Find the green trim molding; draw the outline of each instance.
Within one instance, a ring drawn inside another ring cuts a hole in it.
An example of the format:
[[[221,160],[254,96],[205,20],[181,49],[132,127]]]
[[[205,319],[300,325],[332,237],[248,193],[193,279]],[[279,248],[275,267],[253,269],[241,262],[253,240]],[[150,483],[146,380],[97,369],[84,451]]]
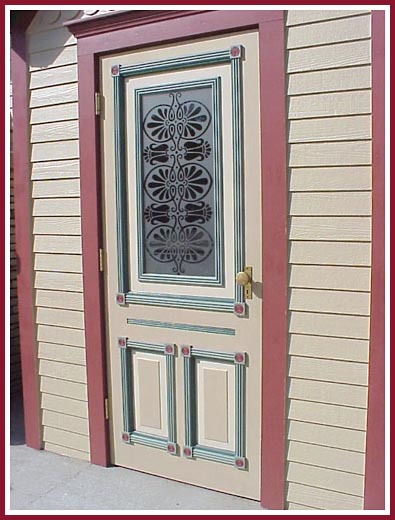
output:
[[[124,66],[116,64],[111,67],[114,89],[114,131],[116,202],[118,291],[117,302],[122,305],[129,304],[150,305],[227,312],[233,312],[239,316],[245,316],[245,306],[243,289],[234,282],[234,298],[203,297],[132,291],[130,285],[130,263],[128,247],[128,237],[131,233],[128,229],[127,216],[128,212],[126,195],[127,191],[126,155],[125,138],[126,133],[125,110],[125,79],[160,72],[168,72],[211,65],[230,64],[231,72],[232,122],[234,233],[234,268],[236,273],[244,269],[245,258],[244,249],[244,197],[242,95],[242,62],[244,51],[241,45],[235,45],[228,49],[209,53],[185,56],[147,63]],[[213,85],[213,99],[218,127],[214,130],[218,157],[215,168],[215,196],[218,203],[216,210],[216,246],[220,252],[223,246],[221,212],[221,191],[222,177],[219,157],[221,153],[221,136],[219,123],[220,109],[220,83],[218,78],[190,83],[190,85],[209,83]],[[192,285],[215,285],[222,284],[223,258],[218,254],[217,263],[217,276],[211,281],[203,277],[187,277],[142,275],[141,268],[142,243],[140,237],[138,241],[139,261],[139,275],[142,281],[177,283],[188,283]],[[159,90],[159,86],[151,89],[136,90],[136,100],[138,105],[141,93]],[[138,174],[137,202],[141,207],[141,181]],[[139,136],[137,135],[137,150],[139,150]],[[138,172],[141,167],[137,158]],[[164,85],[161,89],[170,88]]]
[[[215,334],[220,334],[224,335],[233,336],[236,334],[236,330],[232,328],[221,327],[207,326],[192,324],[172,322],[166,322],[155,320],[139,319],[131,318],[127,318],[127,324],[133,325],[151,327],[172,329],[181,330],[204,333]]]
[[[195,348],[189,345],[181,345],[180,350],[184,360],[184,402],[185,424],[185,444],[183,448],[183,456],[189,458],[199,458],[232,465],[238,469],[246,469],[247,463],[245,456],[245,373],[246,353],[242,352],[231,353],[210,351]],[[212,447],[197,444],[197,405],[196,392],[197,388],[196,379],[196,359],[210,359],[215,361],[235,364],[235,451],[217,449]]]
[[[118,337],[117,342],[120,353],[122,394],[123,426],[123,430],[121,436],[123,442],[129,444],[141,444],[165,450],[172,455],[177,455],[176,432],[175,389],[175,365],[174,361],[175,345],[171,344],[152,344],[132,341],[124,337]],[[135,429],[133,409],[133,395],[132,356],[133,350],[137,350],[156,353],[165,355],[166,361],[166,391],[168,426],[168,438],[138,431]]]

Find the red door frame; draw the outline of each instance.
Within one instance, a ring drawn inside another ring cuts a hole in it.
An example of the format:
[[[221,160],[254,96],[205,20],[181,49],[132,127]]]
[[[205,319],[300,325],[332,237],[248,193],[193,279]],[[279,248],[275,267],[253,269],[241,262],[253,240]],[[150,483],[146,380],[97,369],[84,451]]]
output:
[[[82,237],[84,284],[84,295],[90,437],[92,462],[105,465],[109,464],[108,451],[109,441],[104,406],[107,389],[105,358],[104,311],[102,276],[98,269],[98,251],[102,244],[100,181],[100,158],[98,119],[95,115],[94,94],[98,89],[98,60],[101,55],[158,44],[254,28],[259,30],[260,56],[262,150],[270,150],[270,154],[262,153],[263,253],[263,336],[262,481],[262,506],[272,509],[284,509],[285,463],[285,404],[287,325],[287,205],[284,22],[284,11],[186,11],[122,13],[93,20],[71,22],[66,24],[78,39],[81,193]],[[144,25],[144,31],[135,28],[140,25]],[[112,31],[109,39],[105,31]]]
[[[80,131],[81,147],[81,195],[87,366],[91,461],[96,464],[109,465],[109,438],[104,403],[107,392],[102,278],[99,268],[98,250],[102,243],[101,220],[99,126],[95,115],[94,94],[98,88],[98,57],[102,54],[160,43],[254,27],[260,30],[262,148],[270,149],[270,154],[262,154],[263,250],[263,358],[262,467],[270,470],[262,473],[262,505],[271,509],[284,508],[285,464],[285,400],[287,321],[287,208],[284,28],[283,11],[224,11],[220,12],[162,11],[133,11],[69,24],[70,28],[78,37]],[[384,293],[384,198],[385,177],[384,162],[384,64],[384,11],[372,11],[373,167],[371,332],[369,374],[369,392],[365,484],[365,509],[384,509],[384,472],[385,462],[384,439]],[[25,418],[25,431],[27,446],[41,448],[40,415],[33,296],[32,246],[29,147],[28,73],[25,45],[25,32],[36,11],[24,11],[12,27],[11,61],[14,90],[14,141],[19,143],[14,152],[16,234],[19,263],[18,286],[19,318],[24,325],[20,332]],[[109,39],[103,33],[114,29]],[[138,25],[149,24],[139,31]]]

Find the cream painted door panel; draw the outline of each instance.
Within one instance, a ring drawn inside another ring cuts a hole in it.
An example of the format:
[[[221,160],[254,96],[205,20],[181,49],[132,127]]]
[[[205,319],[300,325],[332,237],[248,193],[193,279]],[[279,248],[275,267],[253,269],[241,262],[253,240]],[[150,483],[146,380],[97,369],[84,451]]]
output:
[[[258,37],[254,31],[109,56],[101,59],[102,94],[104,98],[102,121],[103,203],[111,442],[112,460],[118,465],[258,500],[260,485],[261,366],[261,219],[259,85]],[[236,274],[252,266],[252,291],[236,282]]]

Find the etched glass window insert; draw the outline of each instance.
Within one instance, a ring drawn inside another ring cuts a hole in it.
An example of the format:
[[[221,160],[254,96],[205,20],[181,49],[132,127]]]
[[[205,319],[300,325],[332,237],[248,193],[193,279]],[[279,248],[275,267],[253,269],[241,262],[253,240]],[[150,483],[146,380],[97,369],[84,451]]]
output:
[[[139,243],[139,279],[189,283],[221,283],[221,203],[220,198],[221,185],[219,161],[218,79],[194,86],[169,86],[137,91],[137,107],[138,139],[137,143],[139,197],[138,214],[140,238]]]

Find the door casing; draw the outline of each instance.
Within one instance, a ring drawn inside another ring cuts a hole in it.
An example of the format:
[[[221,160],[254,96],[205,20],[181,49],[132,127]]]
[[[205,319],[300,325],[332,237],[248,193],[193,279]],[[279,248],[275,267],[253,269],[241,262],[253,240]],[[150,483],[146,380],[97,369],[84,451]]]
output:
[[[88,21],[80,20],[66,24],[78,39],[79,114],[80,125],[81,205],[85,323],[91,462],[105,466],[109,465],[109,435],[105,401],[107,396],[106,345],[103,278],[99,260],[99,251],[102,246],[102,220],[100,142],[99,119],[95,112],[95,94],[98,90],[98,57],[110,52],[138,49],[151,45],[256,28],[259,32],[261,106],[262,188],[263,265],[262,364],[262,457],[261,500],[263,508],[284,509],[285,467],[285,403],[287,320],[287,203],[284,22],[284,11],[278,10],[257,11],[156,11],[121,12]],[[143,26],[145,31],[138,31],[135,26]]]

